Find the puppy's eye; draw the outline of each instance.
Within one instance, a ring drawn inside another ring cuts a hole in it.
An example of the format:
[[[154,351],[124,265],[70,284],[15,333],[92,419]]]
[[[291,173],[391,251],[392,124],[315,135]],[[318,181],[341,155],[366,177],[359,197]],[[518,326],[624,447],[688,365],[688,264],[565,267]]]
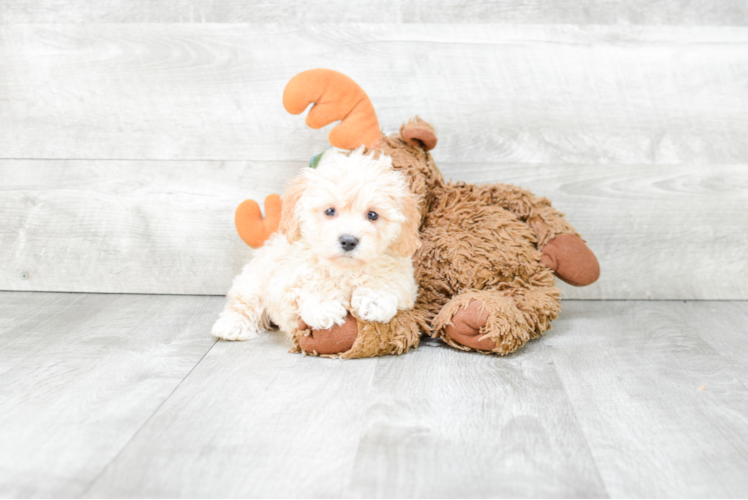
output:
[[[370,211],[369,211],[367,215],[367,218],[372,221],[374,221],[378,219],[378,215],[376,212]]]
[[[336,215],[336,210],[333,208],[329,208],[325,210],[324,214],[331,217]]]

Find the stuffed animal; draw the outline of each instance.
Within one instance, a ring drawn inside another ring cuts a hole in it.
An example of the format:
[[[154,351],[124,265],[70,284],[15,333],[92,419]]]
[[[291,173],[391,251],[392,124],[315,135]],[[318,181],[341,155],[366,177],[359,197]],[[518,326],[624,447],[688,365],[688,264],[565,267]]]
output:
[[[368,150],[391,156],[394,167],[404,173],[419,202],[421,247],[412,258],[420,294],[413,310],[399,312],[389,323],[366,322],[350,314],[344,325],[325,330],[311,330],[301,321],[293,337],[296,351],[352,358],[402,353],[418,345],[421,334],[431,335],[458,349],[503,355],[511,353],[548,330],[561,309],[559,289],[555,285],[555,276],[575,286],[589,285],[599,278],[599,265],[595,256],[575,230],[548,201],[516,186],[501,184],[480,185],[445,181],[429,152],[436,146],[437,138],[432,126],[417,117],[402,125],[397,133],[384,137],[369,97],[351,78],[332,70],[316,69],[300,73],[290,80],[284,92],[283,102],[288,113],[299,114],[312,104],[305,123],[316,129],[340,120],[329,134],[330,143],[337,148],[352,150],[364,144]],[[271,195],[266,202],[266,219],[262,219],[258,206],[250,200],[242,204],[237,212],[236,225],[245,242],[253,246],[263,241],[277,227],[278,199]]]

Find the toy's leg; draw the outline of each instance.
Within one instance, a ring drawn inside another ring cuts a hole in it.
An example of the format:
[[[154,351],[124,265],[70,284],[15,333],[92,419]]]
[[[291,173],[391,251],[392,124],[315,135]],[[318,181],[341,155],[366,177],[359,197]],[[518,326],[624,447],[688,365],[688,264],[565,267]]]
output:
[[[560,310],[560,292],[553,284],[553,278],[549,270],[542,269],[526,284],[510,283],[496,290],[466,291],[456,296],[445,305],[434,320],[434,334],[442,337],[445,342],[454,347],[465,350],[471,349],[503,355],[513,352],[531,339],[539,336],[550,328],[550,322],[557,317]]]
[[[547,198],[535,196],[532,192],[513,185],[501,184],[490,184],[477,187],[480,198],[487,200],[490,204],[500,206],[516,215],[522,221],[528,224],[536,237],[538,250],[541,250],[551,239],[561,234],[577,234],[574,228],[565,220],[564,215],[553,207]]]
[[[536,196],[531,192],[512,185],[496,184],[478,187],[483,199],[487,199],[490,203],[501,206],[513,213],[530,227],[537,240],[537,247],[543,254],[542,263],[555,272],[556,276],[566,282],[575,286],[584,286],[594,283],[599,277],[600,269],[598,260],[573,227],[565,220],[564,215],[553,207],[548,199]]]
[[[419,310],[399,311],[395,317],[388,323],[366,322],[349,314],[344,325],[336,326],[326,330],[310,330],[302,323],[293,335],[294,345],[294,351],[317,355],[338,356],[342,358],[360,358],[378,356],[390,354],[401,354],[418,345],[421,331],[427,331],[428,327],[420,311]]]
[[[350,350],[354,344],[358,336],[358,331],[357,320],[349,313],[343,325],[333,325],[331,328],[319,330],[311,329],[303,320],[299,320],[297,329],[292,336],[297,351],[301,351],[315,355],[333,355],[343,353]]]
[[[599,264],[594,254],[577,234],[560,234],[551,239],[542,249],[541,263],[555,272],[556,276],[568,283],[575,286],[584,286],[594,283],[598,278],[600,274]]]
[[[473,349],[484,352],[493,352],[504,355],[514,351],[526,343],[531,337],[531,330],[522,313],[511,298],[496,291],[466,291],[456,296],[445,305],[434,320],[434,333],[442,337],[445,342],[454,347],[465,350]]]

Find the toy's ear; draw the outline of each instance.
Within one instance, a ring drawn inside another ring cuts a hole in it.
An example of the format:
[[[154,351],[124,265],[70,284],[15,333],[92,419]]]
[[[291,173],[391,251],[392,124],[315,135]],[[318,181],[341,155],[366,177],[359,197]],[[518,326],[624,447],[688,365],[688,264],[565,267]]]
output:
[[[244,242],[251,247],[255,249],[262,247],[264,243],[272,233],[278,229],[281,216],[281,200],[279,195],[275,194],[271,194],[265,198],[264,204],[266,217],[263,218],[258,204],[253,200],[246,200],[239,205],[235,212],[235,224],[237,231]]]
[[[307,126],[317,129],[341,119],[340,124],[333,128],[328,137],[333,146],[343,149],[352,150],[362,145],[373,147],[382,137],[377,117],[370,99],[357,83],[346,75],[329,69],[313,69],[298,74],[291,79],[284,90],[283,103],[286,110],[292,114],[301,114],[309,104],[314,103],[306,119]]]
[[[280,218],[280,230],[286,237],[289,243],[293,243],[301,238],[301,234],[300,223],[297,211],[297,205],[306,187],[306,178],[301,175],[293,179],[283,196],[282,203],[282,210]]]
[[[437,138],[433,126],[416,116],[401,127],[401,135],[406,142],[412,145],[423,149],[427,151],[431,150],[437,145]]]
[[[402,213],[406,220],[402,225],[401,232],[397,240],[393,243],[392,248],[395,252],[404,257],[412,256],[421,245],[419,237],[419,232],[421,216],[416,195],[410,194],[404,198]]]

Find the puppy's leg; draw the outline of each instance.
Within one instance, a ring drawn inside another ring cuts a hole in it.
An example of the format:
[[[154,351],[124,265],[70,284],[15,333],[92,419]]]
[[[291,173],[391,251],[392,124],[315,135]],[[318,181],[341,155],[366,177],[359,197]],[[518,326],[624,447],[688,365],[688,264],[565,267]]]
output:
[[[262,299],[262,284],[265,280],[267,272],[262,269],[261,260],[257,259],[246,265],[241,274],[235,279],[231,289],[228,294],[228,302],[212,329],[212,335],[225,340],[247,340],[253,338],[260,332],[269,328],[269,322]]]
[[[352,295],[351,302],[352,310],[356,313],[358,317],[366,321],[371,321],[383,323],[389,322],[395,315],[398,309],[398,298],[392,291],[361,287],[355,290]]]
[[[341,297],[333,293],[323,293],[319,291],[306,291],[299,294],[299,314],[302,320],[311,328],[317,330],[329,329],[335,325],[343,325],[348,314],[346,301]]]
[[[358,317],[366,321],[386,323],[393,319],[398,310],[406,310],[414,307],[417,289],[410,260],[403,259],[400,268],[380,276],[375,275],[364,285],[353,291],[351,299],[351,307]]]
[[[219,339],[240,341],[252,339],[260,332],[268,329],[270,325],[262,309],[259,297],[247,296],[234,297],[230,298],[228,303],[212,328],[211,334]]]

